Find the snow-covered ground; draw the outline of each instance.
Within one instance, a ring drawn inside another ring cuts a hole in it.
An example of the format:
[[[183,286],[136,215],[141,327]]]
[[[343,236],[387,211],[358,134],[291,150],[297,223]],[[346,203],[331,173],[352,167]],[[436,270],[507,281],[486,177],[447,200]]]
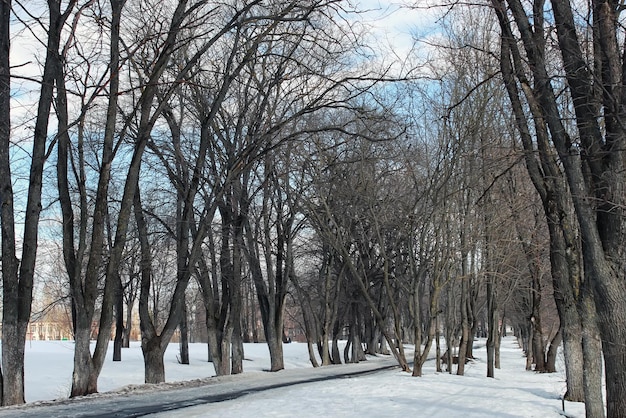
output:
[[[565,413],[560,398],[565,390],[564,373],[539,374],[525,370],[525,360],[514,338],[508,337],[503,340],[501,353],[502,369],[496,371],[496,379],[486,379],[484,342],[478,341],[475,348],[476,361],[467,365],[465,377],[434,372],[434,360],[426,364],[423,378],[414,378],[398,369],[350,378],[303,384],[250,394],[238,399],[172,411],[157,416],[164,417],[292,417],[346,416],[373,417],[402,417],[415,415],[437,417],[554,417],[563,416],[584,417],[584,405],[565,402]],[[29,402],[67,397],[71,381],[73,346],[72,342],[47,342],[33,341],[26,344],[26,397]],[[121,362],[112,362],[110,357],[105,364],[99,382],[99,391],[132,390],[132,385],[143,384],[143,363],[140,347],[134,343],[130,349],[124,349]],[[171,382],[203,378],[214,375],[212,364],[207,362],[207,349],[205,344],[190,344],[191,365],[182,365],[177,362],[178,345],[172,343],[166,354],[166,381]],[[244,370],[248,373],[255,373],[255,380],[262,378],[258,373],[269,368],[269,356],[266,344],[246,344]],[[300,369],[302,373],[311,368],[305,344],[292,343],[284,345],[286,370]],[[376,357],[367,361],[377,361]]]

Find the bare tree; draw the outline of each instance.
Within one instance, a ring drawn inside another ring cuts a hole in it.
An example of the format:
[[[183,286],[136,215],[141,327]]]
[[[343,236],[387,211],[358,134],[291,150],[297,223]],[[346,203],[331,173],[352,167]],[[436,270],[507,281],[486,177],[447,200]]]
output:
[[[59,56],[61,44],[61,36],[65,24],[71,15],[77,2],[71,0],[62,11],[60,1],[50,0],[48,4],[48,26],[46,32],[46,53],[33,135],[28,191],[26,203],[21,259],[17,258],[14,199],[13,195],[11,169],[9,157],[10,147],[9,90],[2,93],[3,107],[7,118],[2,124],[2,185],[2,250],[3,302],[2,363],[3,372],[2,391],[2,401],[3,405],[24,403],[24,342],[31,309],[34,273],[37,251],[39,219],[42,208],[42,179],[44,164],[47,158],[48,129],[54,94],[55,83],[62,71]],[[2,29],[2,89],[9,89],[9,21],[11,3],[4,1],[2,5],[2,18],[7,20]]]
[[[396,267],[392,260],[395,250],[392,245],[397,216],[390,197],[396,190],[388,181],[387,174],[393,172],[391,157],[381,158],[385,149],[384,144],[377,145],[366,140],[358,140],[358,133],[344,144],[340,134],[337,138],[340,144],[333,147],[321,145],[319,150],[321,167],[316,167],[315,194],[309,204],[308,215],[318,234],[334,253],[340,267],[348,279],[346,285],[350,284],[351,293],[355,294],[371,313],[378,328],[384,336],[389,347],[403,370],[410,371],[404,352],[403,341],[403,329],[399,302],[400,284],[395,275]],[[383,131],[377,133],[393,138],[393,130]],[[380,297],[385,302],[381,305],[378,301]],[[371,122],[376,126],[375,118]]]
[[[0,127],[0,175],[1,179],[0,188],[2,209],[1,216],[2,243],[3,287],[6,281],[15,288],[14,282],[17,278],[17,263],[16,259],[13,192],[11,176],[10,153],[11,136],[10,99],[11,93],[10,84],[10,59],[9,61],[11,1],[1,1],[0,6]],[[7,387],[14,388],[18,384],[18,394],[11,394],[14,403],[23,403],[23,379],[13,384],[7,383]],[[4,401],[4,375],[0,373],[0,391],[3,405],[10,403]],[[22,365],[13,363],[13,367],[23,368],[23,357]],[[4,373],[11,372],[2,365]],[[16,345],[21,342],[15,341]],[[22,374],[22,370],[17,371]]]
[[[608,329],[620,321],[608,320],[615,312],[606,291],[608,286],[616,277],[606,276],[606,253],[597,246],[604,240],[606,252],[619,251],[613,234],[599,234],[607,212],[600,210],[601,204],[595,208],[582,201],[583,196],[591,196],[589,190],[596,190],[595,179],[586,185],[581,167],[588,165],[598,172],[604,170],[609,178],[615,162],[604,165],[592,164],[596,152],[616,146],[611,139],[619,137],[616,132],[607,132],[606,139],[601,138],[597,119],[588,120],[590,107],[601,107],[599,98],[592,87],[588,68],[583,62],[582,53],[573,30],[574,26],[568,2],[554,4],[560,50],[570,88],[566,90],[574,100],[580,145],[573,142],[562,116],[568,107],[560,109],[548,73],[544,17],[540,9],[535,9],[535,18],[539,23],[531,28],[519,2],[508,2],[509,9],[521,34],[523,48],[517,45],[504,3],[493,2],[502,32],[501,63],[502,72],[526,154],[526,164],[532,180],[542,199],[550,233],[552,271],[557,302],[561,315],[568,373],[568,397],[581,401],[580,389],[584,388],[585,403],[588,416],[603,416],[598,346],[594,330],[596,326],[596,309],[601,323],[605,324],[603,339],[616,337],[615,330]],[[570,209],[570,198],[573,203],[583,245],[584,278],[581,272],[577,227]],[[602,344],[607,367],[616,367],[621,360],[618,354],[606,355],[614,343]],[[623,409],[619,402],[609,400],[607,412],[612,415]],[[622,400],[623,388],[609,389],[607,397]],[[534,126],[529,126],[521,96],[527,104]],[[530,69],[526,69],[522,63],[522,50],[530,61]],[[589,296],[592,284],[595,289],[597,310]],[[594,209],[602,212],[597,225],[592,222]],[[532,136],[534,130],[539,162],[534,157],[535,148]],[[607,386],[617,380],[607,374]],[[600,201],[605,205],[611,205],[603,196]],[[578,146],[583,151],[581,159],[577,154]],[[583,361],[587,372],[580,374]],[[579,70],[583,72],[577,78],[573,75]],[[583,336],[582,352],[578,342]],[[572,66],[575,60],[577,66],[575,72]],[[605,75],[596,74],[600,81]]]

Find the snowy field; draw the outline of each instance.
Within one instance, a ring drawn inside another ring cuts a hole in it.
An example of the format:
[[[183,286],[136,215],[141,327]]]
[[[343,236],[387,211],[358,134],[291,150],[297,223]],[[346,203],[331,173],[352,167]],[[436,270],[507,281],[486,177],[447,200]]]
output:
[[[525,370],[525,360],[515,340],[510,337],[503,339],[501,354],[502,369],[496,371],[496,379],[486,379],[484,340],[475,343],[476,362],[466,365],[466,377],[434,372],[434,360],[426,364],[423,377],[415,378],[398,370],[386,371],[373,375],[297,385],[248,395],[240,399],[189,408],[156,416],[163,417],[336,417],[399,417],[414,416],[418,413],[422,417],[584,417],[584,405],[565,402],[565,413],[560,398],[565,391],[564,372],[549,374],[539,374]],[[26,402],[55,399],[67,397],[71,382],[73,342],[47,342],[33,341],[26,344]],[[140,347],[137,343],[122,352],[122,362],[106,361],[99,382],[99,391],[132,390],[132,386],[143,384],[143,362]],[[178,344],[171,344],[166,354],[166,381],[172,382],[203,378],[214,375],[213,364],[206,362],[207,349],[205,344],[190,344],[191,365],[177,364]],[[256,373],[256,377],[270,366],[267,347],[263,344],[246,344],[244,370],[248,373]],[[305,344],[292,343],[284,345],[286,370],[298,369],[305,374],[311,368]],[[377,361],[376,357],[367,361]]]

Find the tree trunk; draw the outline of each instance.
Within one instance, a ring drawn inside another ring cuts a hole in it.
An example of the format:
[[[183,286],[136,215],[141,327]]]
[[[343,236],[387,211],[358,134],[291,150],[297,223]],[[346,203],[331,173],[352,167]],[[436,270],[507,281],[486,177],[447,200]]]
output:
[[[468,346],[473,342],[469,341],[470,335],[470,325],[468,315],[468,305],[469,291],[468,278],[463,273],[461,295],[461,341],[460,341],[458,358],[457,375],[464,375],[464,368],[467,357]]]
[[[145,383],[154,384],[165,382],[165,374],[164,359],[163,357],[164,351],[161,346],[161,338],[157,337],[147,339],[142,339],[142,349],[144,360]]]
[[[326,262],[324,274],[324,310],[321,339],[322,347],[322,351],[321,355],[322,359],[322,365],[326,366],[331,364],[331,359],[329,346],[331,338],[331,331],[333,324],[335,321],[335,315],[333,315],[334,310],[331,304],[331,291],[332,287],[331,280],[331,260],[327,260]],[[339,277],[337,277],[337,281],[339,282]]]
[[[453,303],[452,286],[447,286],[446,296],[447,300],[446,307],[446,318],[445,339],[447,351],[449,354],[445,362],[446,364],[446,369],[449,374],[452,374],[452,359],[451,353],[455,352],[457,348],[456,343],[454,336],[455,333],[453,320],[455,308]]]
[[[344,363],[347,364],[354,362],[354,359],[350,357],[350,350],[353,343],[353,339],[354,327],[352,323],[349,326],[348,337],[346,341],[346,345],[344,347],[343,353]]]
[[[307,348],[309,356],[309,359],[313,367],[318,367],[320,366],[317,360],[313,343],[319,338],[319,333],[315,331],[316,325],[313,315],[310,311],[310,306],[300,303],[305,306],[303,306],[303,316],[305,328],[305,332],[307,341]],[[328,340],[326,343],[326,351],[328,348]],[[301,303],[303,298],[301,297]]]
[[[234,324],[232,338],[232,363],[231,374],[238,374],[243,373],[243,366],[244,350],[242,337],[241,332],[241,325],[240,319],[235,319]]]
[[[336,334],[333,329],[336,326],[339,309],[341,293],[341,283],[344,276],[343,265],[335,280],[334,292],[332,292],[332,261],[335,257],[329,256],[328,264],[326,268],[324,285],[324,318],[322,330],[322,365],[326,365],[335,364],[335,351],[331,354],[331,338],[333,351],[336,343]]]
[[[11,121],[10,54],[10,38],[11,0],[0,1],[0,196],[1,200],[0,204],[1,236],[2,278],[4,284],[5,276],[10,276],[12,281],[16,276],[17,270],[17,259],[16,259],[13,192],[10,158],[11,130]],[[4,376],[0,370],[0,405],[4,405]]]
[[[589,335],[584,334],[583,341],[583,348],[584,370],[587,372],[583,374],[583,381],[585,393],[585,408],[587,417],[596,417],[600,418],[605,417],[603,393],[601,381],[602,381],[603,362],[601,354],[602,350],[602,346],[599,334],[596,332]],[[593,326],[597,331],[597,326]]]
[[[501,369],[500,354],[501,343],[503,336],[506,336],[506,323],[505,310],[503,310],[502,317],[500,320],[501,323],[496,340],[495,347],[495,354],[494,367],[497,369]]]
[[[567,388],[563,398],[572,402],[584,402],[585,398],[585,390],[583,384],[583,368],[584,362],[583,358],[582,331],[580,324],[577,327],[573,326],[566,326],[562,323],[563,347]]]
[[[74,350],[74,364],[72,376],[72,387],[69,397],[82,396],[86,393],[97,393],[97,386],[94,386],[90,380],[92,365],[92,360],[90,350],[91,324],[90,318],[87,319],[78,317],[76,322],[77,326],[74,332],[75,337]]]
[[[166,348],[175,332],[176,328],[181,324],[185,305],[185,293],[190,276],[189,269],[178,266],[174,290],[172,294],[171,303],[166,322],[162,327],[159,333],[150,312],[149,305],[149,298],[151,285],[152,270],[150,245],[148,239],[148,230],[142,207],[140,190],[137,186],[133,201],[134,210],[141,250],[141,280],[139,310],[142,345],[142,350],[144,354],[145,376],[146,383],[164,383],[164,372],[163,357]],[[194,243],[194,249],[187,255],[190,263],[197,259],[197,248]]]
[[[487,327],[488,327],[487,350],[487,377],[495,377],[494,369],[496,360],[496,346],[498,338],[498,323],[496,303],[495,284],[490,274],[487,285],[487,306],[488,322]]]
[[[547,353],[546,359],[545,372],[552,373],[556,372],[556,361],[558,350],[558,348],[561,343],[562,339],[562,333],[560,329],[559,329],[552,339]]]
[[[110,59],[108,70],[110,74],[107,110],[95,203],[93,209],[91,228],[91,244],[87,244],[88,213],[86,192],[84,186],[85,178],[84,161],[80,156],[78,161],[79,182],[83,183],[79,190],[80,205],[79,232],[74,232],[74,212],[68,186],[68,149],[70,141],[68,129],[67,106],[64,77],[60,74],[58,78],[57,111],[59,123],[59,136],[57,172],[59,199],[63,216],[63,251],[66,270],[69,277],[75,340],[75,356],[72,383],[71,396],[80,396],[97,392],[97,379],[104,361],[112,324],[113,298],[112,280],[120,278],[114,274],[120,262],[116,255],[112,255],[106,275],[97,344],[92,357],[89,348],[94,310],[99,290],[99,278],[102,272],[105,217],[107,213],[107,196],[113,152],[112,150],[117,112],[119,52],[119,22],[124,2],[111,0],[111,22]],[[78,249],[74,244],[75,235],[79,237]],[[82,266],[86,253],[88,253],[86,268]],[[119,240],[117,248],[119,252],[124,245]],[[78,143],[79,155],[83,145],[80,139]],[[119,231],[125,230],[123,226],[118,225]]]
[[[303,321],[305,329],[305,334],[307,342],[307,348],[309,356],[309,359],[313,367],[319,367],[314,347],[314,343],[317,342],[319,347],[322,342],[318,340],[320,337],[318,321],[312,310],[308,295],[295,277],[291,280],[296,290],[301,308]],[[326,349],[328,352],[328,341],[326,341]],[[321,354],[323,350],[319,350],[320,354]]]
[[[126,306],[126,326],[124,327],[123,342],[122,348],[130,348],[130,340],[132,328],[132,312],[135,298],[133,297]]]
[[[22,331],[25,336],[25,332],[20,330],[20,326],[12,324],[8,321],[3,324],[2,335],[3,342],[2,347],[2,354],[4,377],[2,385],[3,391],[3,405],[13,405],[25,403],[24,392],[24,345],[25,337],[22,337]],[[8,342],[11,338],[18,342],[22,340],[22,344],[11,344]]]
[[[117,289],[115,297],[115,317],[116,321],[114,342],[113,357],[113,361],[121,361],[121,353],[123,344],[124,330],[124,310],[123,289],[120,281],[117,285]]]
[[[537,273],[533,278],[531,294],[532,308],[530,323],[533,328],[532,338],[531,342],[532,346],[533,357],[535,365],[535,371],[540,372],[546,372],[545,357],[545,348],[543,332],[541,321],[540,309],[541,305],[541,287],[537,271]]]
[[[231,345],[232,337],[232,329],[229,329],[225,334],[221,340],[219,345],[220,349],[219,361],[218,366],[217,374],[222,376],[231,374],[231,363],[232,343]]]
[[[180,363],[186,365],[190,364],[189,355],[189,340],[188,319],[188,315],[186,303],[183,303],[183,311],[179,327],[180,333],[180,341],[179,345],[180,349]]]
[[[602,385],[603,369],[602,342],[598,326],[598,317],[596,311],[594,297],[589,286],[589,279],[585,277],[585,282],[582,284],[581,289],[582,296],[579,304],[579,308],[582,325],[582,330],[583,376],[584,393],[586,417],[601,418],[605,417],[604,403]]]
[[[310,362],[311,362],[312,367],[316,368],[320,366],[317,360],[317,359],[313,345],[313,343],[311,340],[307,339],[307,348]]]
[[[207,327],[208,337],[208,347],[210,359],[208,360],[213,363],[216,375],[220,376],[221,375],[229,374],[229,369],[226,373],[222,373],[225,368],[222,364],[221,343],[221,339],[218,335],[217,327]]]
[[[526,330],[524,343],[526,355],[526,370],[532,370],[532,366],[535,362],[534,355],[534,348],[533,344],[534,340],[534,327],[530,324],[525,324],[524,327]]]
[[[366,356],[363,347],[360,335],[359,336],[358,327],[353,335],[352,352],[353,363],[358,363],[366,360]]]
[[[269,351],[271,364],[270,371],[278,371],[284,369],[284,363],[282,342],[283,324],[283,306],[285,295],[281,290],[282,286],[286,287],[283,262],[283,247],[284,237],[278,237],[278,248],[275,267],[266,267],[267,275],[274,276],[270,282],[275,284],[271,286],[267,285],[264,279],[252,231],[251,225],[247,224],[245,230],[246,245],[243,241],[243,236],[238,240],[249,262],[260,307],[265,336]],[[265,226],[266,247],[270,248],[270,235],[269,226]],[[271,256],[267,254],[265,262],[267,266],[273,263]],[[268,203],[264,200],[264,206]]]
[[[282,338],[282,322],[280,319],[277,321],[281,322],[281,325],[274,324],[270,327],[274,329],[268,336],[268,340],[267,342],[270,354],[270,363],[271,361],[270,371],[278,371],[284,369],[283,347]],[[278,335],[278,327],[280,326],[281,331]]]
[[[341,364],[341,360],[338,341],[340,331],[339,322],[337,318],[333,327],[332,344],[331,354],[332,364]]]
[[[439,319],[437,319],[436,332],[436,341],[435,339],[436,345],[436,371],[438,372],[442,372],[441,361],[441,350],[440,343],[441,333],[439,327]]]

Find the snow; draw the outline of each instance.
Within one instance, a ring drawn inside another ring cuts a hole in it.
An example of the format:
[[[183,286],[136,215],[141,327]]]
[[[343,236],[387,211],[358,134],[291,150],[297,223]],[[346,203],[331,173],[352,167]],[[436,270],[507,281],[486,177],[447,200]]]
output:
[[[475,361],[467,365],[465,376],[435,372],[434,361],[426,362],[423,377],[416,378],[397,369],[385,370],[377,373],[289,386],[261,392],[253,392],[237,399],[202,405],[151,415],[157,417],[267,417],[372,416],[403,417],[417,413],[424,417],[557,417],[561,416],[584,417],[584,404],[565,402],[565,413],[561,399],[565,389],[564,372],[540,374],[525,370],[525,360],[514,338],[506,337],[502,343],[501,356],[502,368],[496,371],[496,379],[486,378],[484,341],[475,342]],[[33,341],[26,344],[26,397],[28,402],[66,398],[71,384],[73,343],[68,341]],[[122,352],[122,362],[112,362],[112,344],[99,381],[99,391],[118,391],[122,394],[154,391],[157,395],[162,386],[143,386],[143,360],[138,342]],[[178,344],[171,344],[165,355],[167,382],[189,381],[215,375],[212,364],[207,362],[207,349],[205,344],[190,344],[190,365],[182,365],[177,362]],[[278,373],[261,373],[270,367],[268,350],[266,344],[245,344],[244,376],[213,382],[211,387],[230,384],[238,388],[243,381],[257,381],[272,378]],[[316,372],[309,363],[306,344],[292,343],[284,345],[285,361],[285,375],[310,375]],[[370,357],[367,363],[384,362],[389,363],[389,357]],[[202,393],[211,393],[207,387]],[[188,385],[199,385],[197,381]]]

